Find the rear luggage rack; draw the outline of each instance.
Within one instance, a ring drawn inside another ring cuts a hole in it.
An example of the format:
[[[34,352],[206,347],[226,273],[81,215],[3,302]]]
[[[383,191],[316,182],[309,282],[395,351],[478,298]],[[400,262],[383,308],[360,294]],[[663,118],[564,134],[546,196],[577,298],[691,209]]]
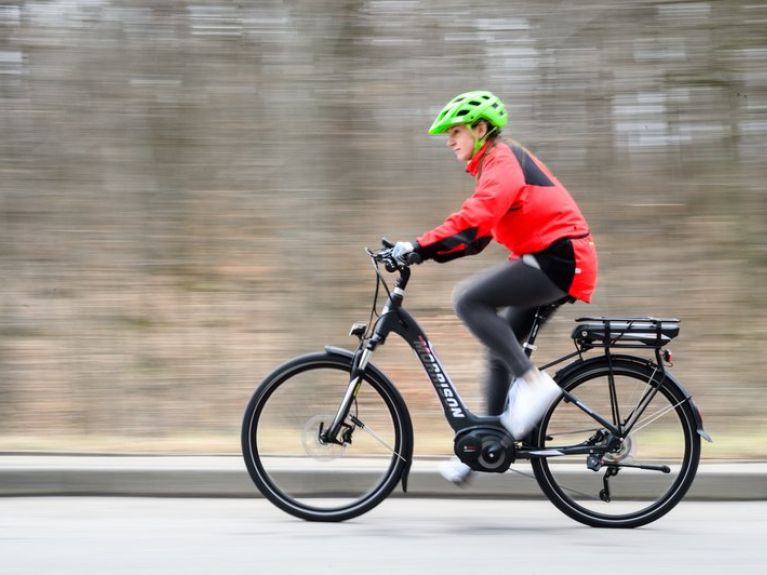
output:
[[[571,336],[578,347],[584,350],[599,347],[607,349],[614,348],[641,348],[650,347],[657,350],[663,347],[679,334],[679,318],[629,317],[582,317],[575,320],[578,324],[574,329]]]

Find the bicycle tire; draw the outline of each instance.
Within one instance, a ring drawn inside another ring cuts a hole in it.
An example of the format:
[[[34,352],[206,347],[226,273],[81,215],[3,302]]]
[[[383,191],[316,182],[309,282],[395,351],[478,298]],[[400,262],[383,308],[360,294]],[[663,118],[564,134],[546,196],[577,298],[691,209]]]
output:
[[[261,493],[276,506],[290,514],[309,521],[337,522],[347,520],[365,513],[383,501],[397,485],[410,463],[412,456],[413,434],[411,421],[406,405],[390,380],[370,363],[365,370],[363,383],[352,410],[365,428],[350,424],[354,434],[346,447],[322,444],[318,440],[321,423],[326,428],[336,411],[350,378],[352,357],[326,352],[298,357],[280,366],[267,376],[254,393],[245,411],[242,430],[242,450],[249,475]],[[350,451],[358,452],[358,460],[347,457]],[[301,448],[297,443],[296,434],[301,435]]]
[[[633,528],[653,522],[667,513],[679,503],[693,483],[699,462],[701,446],[694,414],[685,394],[652,363],[624,356],[612,359],[612,367],[605,358],[595,358],[572,370],[568,369],[559,383],[562,388],[572,393],[582,401],[585,394],[596,402],[600,393],[609,395],[609,388],[599,389],[612,369],[616,390],[622,393],[633,385],[643,392],[651,384],[660,386],[650,405],[649,414],[638,423],[618,452],[607,457],[619,465],[624,461],[632,465],[669,464],[669,474],[622,466],[615,477],[608,479],[611,494],[619,484],[623,491],[618,501],[611,495],[605,502],[603,490],[606,485],[603,472],[586,469],[586,455],[533,459],[531,463],[537,480],[546,497],[562,512],[579,522],[594,527]],[[579,430],[572,413],[580,413],[583,418],[588,417],[562,397],[549,410],[532,434],[533,442],[537,449],[548,449],[567,434],[582,434],[584,438],[594,429]],[[563,459],[581,461],[570,467],[562,464]],[[601,481],[603,491],[596,491],[594,484]],[[635,394],[627,406],[637,405]],[[656,426],[652,433],[646,431],[651,425]],[[619,401],[611,402],[620,405],[621,396],[616,392]],[[609,419],[610,411],[600,414]],[[600,427],[594,420],[589,418],[594,427]],[[567,431],[570,425],[575,431]]]

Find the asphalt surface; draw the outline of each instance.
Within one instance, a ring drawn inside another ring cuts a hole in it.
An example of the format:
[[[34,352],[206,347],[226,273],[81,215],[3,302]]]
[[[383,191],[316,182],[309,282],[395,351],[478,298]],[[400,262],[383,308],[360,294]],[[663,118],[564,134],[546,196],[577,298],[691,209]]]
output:
[[[767,502],[684,502],[654,524],[631,530],[593,529],[572,521],[545,501],[454,499],[389,499],[364,516],[345,523],[308,523],[284,514],[263,499],[127,498],[75,497],[0,497],[0,571],[3,575],[56,574],[184,574],[332,574],[352,572],[367,574],[462,574],[477,572],[518,572],[527,575],[564,573],[572,575],[614,572],[625,574],[719,574],[727,571],[741,575],[763,573],[767,554],[763,541],[767,532]]]
[[[0,496],[41,495],[101,495],[218,497],[256,497],[260,495],[247,474],[242,458],[238,456],[110,456],[38,455],[0,455]],[[438,471],[439,459],[416,458],[411,472],[408,492],[410,496],[519,498],[542,497],[528,464],[523,462],[504,474],[477,474],[468,487],[457,488],[440,477]],[[767,463],[720,463],[702,462],[694,483],[686,498],[690,500],[767,500]],[[285,472],[299,478],[305,472],[298,461],[285,460]],[[364,461],[349,469],[349,473],[365,473]],[[398,487],[393,496],[402,494]]]

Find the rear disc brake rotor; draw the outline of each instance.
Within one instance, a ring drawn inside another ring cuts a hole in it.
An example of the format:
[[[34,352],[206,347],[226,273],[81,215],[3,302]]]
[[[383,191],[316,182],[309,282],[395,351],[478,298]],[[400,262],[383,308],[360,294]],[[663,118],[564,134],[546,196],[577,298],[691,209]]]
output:
[[[607,453],[603,456],[603,461],[608,464],[617,464],[626,460],[631,461],[636,451],[636,445],[632,435],[625,438],[617,452]]]

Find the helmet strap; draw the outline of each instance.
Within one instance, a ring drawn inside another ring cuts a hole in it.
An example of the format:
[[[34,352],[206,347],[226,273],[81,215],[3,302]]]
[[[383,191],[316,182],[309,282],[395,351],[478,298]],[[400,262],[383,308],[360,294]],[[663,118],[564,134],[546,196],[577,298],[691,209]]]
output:
[[[497,127],[493,126],[488,123],[490,128],[485,135],[480,138],[475,138],[474,147],[472,154],[472,159],[486,142],[488,137],[494,132],[497,131]],[[473,134],[473,127],[472,132]]]

